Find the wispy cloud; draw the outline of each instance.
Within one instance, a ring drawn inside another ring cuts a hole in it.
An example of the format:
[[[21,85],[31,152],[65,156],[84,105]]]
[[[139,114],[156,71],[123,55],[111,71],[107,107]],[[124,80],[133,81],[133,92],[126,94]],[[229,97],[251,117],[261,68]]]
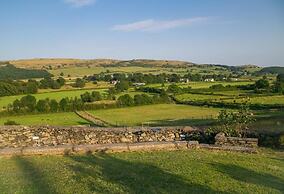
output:
[[[147,20],[139,21],[132,23],[117,25],[113,26],[112,29],[112,30],[129,32],[130,31],[149,31],[147,32],[155,31],[159,31],[164,30],[171,29],[184,26],[189,26],[195,23],[201,22],[206,20],[209,18],[207,17],[194,17],[196,18],[191,18],[172,20],[157,20],[151,19]]]
[[[90,5],[95,3],[97,1],[95,0],[64,0],[65,2],[75,7],[81,7]]]

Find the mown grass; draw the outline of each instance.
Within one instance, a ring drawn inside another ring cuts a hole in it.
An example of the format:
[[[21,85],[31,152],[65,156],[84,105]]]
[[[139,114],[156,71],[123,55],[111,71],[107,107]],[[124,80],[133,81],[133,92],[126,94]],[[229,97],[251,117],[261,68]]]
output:
[[[72,112],[65,112],[63,113],[58,113],[42,114],[28,115],[24,115],[18,116],[20,115],[14,116],[1,116],[0,119],[0,125],[4,125],[5,122],[9,120],[14,121],[19,124],[24,125],[44,125],[63,126],[82,125],[90,124],[89,123]]]
[[[4,158],[0,159],[0,193],[109,193],[217,193],[283,193],[284,189],[284,158],[283,153],[263,151],[258,154],[247,154],[224,152],[216,152],[201,150],[188,150],[186,151],[177,151],[135,152],[108,154],[57,156],[40,156]]]
[[[191,106],[186,105],[166,104],[162,104],[158,105],[152,105],[132,107],[123,108],[115,109],[99,110],[89,111],[89,112],[102,119],[114,125],[125,126],[135,126],[148,125],[152,126],[183,125],[202,125],[208,123],[217,116],[220,109],[214,108],[210,108]]]

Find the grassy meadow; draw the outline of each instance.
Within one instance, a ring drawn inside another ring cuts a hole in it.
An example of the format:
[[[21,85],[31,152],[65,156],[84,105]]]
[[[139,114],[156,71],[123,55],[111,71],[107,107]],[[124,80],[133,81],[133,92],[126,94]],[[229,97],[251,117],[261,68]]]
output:
[[[57,113],[41,114],[27,115],[7,116],[1,116],[0,119],[0,125],[2,125],[9,120],[14,121],[19,124],[24,125],[43,125],[62,126],[85,125],[89,123],[72,112],[66,112],[62,113]]]
[[[260,104],[284,104],[284,96],[282,95],[278,95],[274,96],[262,96],[250,97],[246,97],[238,99],[232,100],[226,100],[224,101],[239,103],[243,103]]]
[[[10,158],[0,158],[0,193],[78,193],[82,194],[89,193],[198,193],[283,193],[284,189],[284,157],[283,152],[271,152],[268,150],[262,150],[257,154],[248,154],[228,152],[218,152],[202,150],[188,150],[184,151],[133,152],[108,154],[56,156],[41,156],[23,157],[17,156]]]
[[[220,109],[191,106],[186,105],[166,104],[161,104],[157,105],[150,105],[134,107],[121,108],[117,109],[98,110],[88,111],[98,117],[114,125],[125,126],[138,126],[145,125],[156,126],[179,125],[199,125],[208,123],[212,119],[216,118]]]

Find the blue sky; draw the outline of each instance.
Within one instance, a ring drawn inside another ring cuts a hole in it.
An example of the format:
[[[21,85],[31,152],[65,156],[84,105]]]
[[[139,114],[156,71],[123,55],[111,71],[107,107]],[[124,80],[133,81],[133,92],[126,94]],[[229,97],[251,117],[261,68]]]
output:
[[[231,65],[253,64],[262,65],[279,65],[284,66],[284,1],[280,0],[8,0],[10,1],[0,0],[0,60],[27,58],[52,57],[132,59],[136,58],[169,59],[187,60],[199,63],[215,63]]]

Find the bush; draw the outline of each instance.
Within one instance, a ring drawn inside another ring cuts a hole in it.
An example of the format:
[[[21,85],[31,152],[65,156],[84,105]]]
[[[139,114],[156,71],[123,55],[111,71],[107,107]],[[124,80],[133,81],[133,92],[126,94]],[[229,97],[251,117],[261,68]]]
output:
[[[85,86],[85,81],[83,79],[77,78],[74,84],[73,83],[73,87],[82,88],[86,87]]]
[[[207,130],[208,134],[213,133],[218,134],[216,133],[222,132],[226,134],[228,136],[245,136],[248,129],[249,124],[254,121],[253,114],[249,111],[247,107],[242,107],[241,109],[236,112],[224,110],[221,110],[218,117],[218,122],[217,126],[214,127]]]
[[[21,125],[19,124],[18,123],[14,121],[9,120],[5,122],[4,125]]]
[[[120,106],[133,106],[134,104],[134,100],[129,94],[125,94],[125,95],[119,97],[117,101],[117,104]]]

